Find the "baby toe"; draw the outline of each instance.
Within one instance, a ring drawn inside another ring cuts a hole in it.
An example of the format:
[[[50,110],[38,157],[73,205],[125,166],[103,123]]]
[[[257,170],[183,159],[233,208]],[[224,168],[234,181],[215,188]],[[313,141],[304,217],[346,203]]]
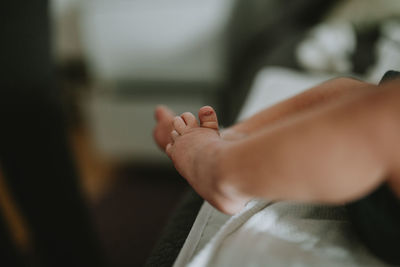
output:
[[[174,142],[179,136],[180,136],[178,132],[175,130],[174,129],[171,133],[171,137]]]
[[[184,133],[187,127],[186,123],[184,121],[181,117],[178,116],[173,119],[173,126],[177,133],[181,135]]]
[[[182,114],[181,117],[183,119],[187,126],[194,128],[194,127],[198,127],[198,123],[197,120],[193,114],[189,112],[186,112]]]
[[[171,120],[174,116],[174,112],[167,107],[162,105],[160,105],[156,107],[155,112],[155,118],[158,122],[162,121],[166,121]]]
[[[216,130],[218,130],[218,122],[216,113],[212,107],[208,106],[205,106],[201,108],[200,109],[198,113],[198,114],[200,122],[200,126],[203,127],[210,128]]]

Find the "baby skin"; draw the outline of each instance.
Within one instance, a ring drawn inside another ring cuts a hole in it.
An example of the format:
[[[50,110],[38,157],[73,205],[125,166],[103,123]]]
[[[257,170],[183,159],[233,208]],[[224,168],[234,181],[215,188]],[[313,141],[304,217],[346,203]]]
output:
[[[400,107],[398,90],[393,85],[375,90],[377,86],[346,78],[341,78],[326,82],[305,92],[265,110],[219,133],[216,113],[211,106],[202,107],[198,113],[199,123],[193,114],[187,112],[177,117],[168,108],[161,106],[156,109],[157,126],[154,131],[155,141],[169,156],[177,170],[202,197],[222,212],[233,214],[241,210],[247,201],[253,198],[281,199],[288,200],[339,204],[359,198],[371,191],[386,179],[395,191],[399,192],[397,170],[400,148],[394,149],[400,128],[397,119]]]
[[[215,110],[209,106],[205,106],[200,109],[198,113],[199,123],[193,114],[189,112],[185,112],[179,116],[174,116],[174,113],[166,107],[160,106],[155,110],[156,119],[158,123],[154,131],[154,138],[161,149],[165,150],[166,154],[170,157],[176,169],[203,198],[208,200],[210,204],[222,210],[228,209],[234,211],[240,210],[248,200],[237,195],[232,200],[226,195],[219,191],[218,180],[218,175],[215,171],[218,160],[215,160],[220,146],[222,146],[228,141],[239,139],[240,135],[234,136],[233,134],[224,136],[219,132],[218,120]],[[223,207],[219,205],[223,203]]]

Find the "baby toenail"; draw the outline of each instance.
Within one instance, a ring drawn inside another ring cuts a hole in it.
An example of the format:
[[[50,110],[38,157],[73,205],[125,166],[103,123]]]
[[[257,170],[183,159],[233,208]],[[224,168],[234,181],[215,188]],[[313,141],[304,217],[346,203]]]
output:
[[[203,114],[206,116],[209,116],[213,114],[213,111],[209,110],[211,111],[207,111]]]

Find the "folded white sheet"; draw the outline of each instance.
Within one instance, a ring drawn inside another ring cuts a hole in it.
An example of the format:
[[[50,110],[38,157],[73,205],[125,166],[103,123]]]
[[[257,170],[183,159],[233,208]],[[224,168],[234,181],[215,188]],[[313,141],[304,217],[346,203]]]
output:
[[[285,202],[270,203],[256,200],[249,203],[244,210],[227,221],[202,250],[191,259],[187,265],[192,267],[197,266],[294,266],[384,266],[384,264],[368,253],[361,243],[357,242],[349,229],[349,224],[345,219],[343,209],[324,206],[300,204]]]

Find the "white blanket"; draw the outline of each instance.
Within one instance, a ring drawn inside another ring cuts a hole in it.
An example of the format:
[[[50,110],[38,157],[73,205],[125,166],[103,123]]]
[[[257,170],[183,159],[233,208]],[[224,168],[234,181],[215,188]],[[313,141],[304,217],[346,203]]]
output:
[[[216,234],[202,247],[193,250],[188,254],[184,247],[174,266],[228,266],[232,267],[237,266],[384,266],[384,264],[374,257],[358,242],[349,230],[349,223],[345,220],[344,209],[317,205],[311,205],[282,202],[273,203],[259,200],[249,202],[246,208],[222,224]],[[197,218],[202,218],[205,226],[202,231],[196,231],[197,239],[192,235],[193,240],[202,241],[202,235],[208,227],[215,227],[219,224],[209,215],[213,212],[213,208],[205,202]]]
[[[358,242],[349,229],[349,224],[344,217],[344,211],[340,208],[317,205],[301,204],[282,202],[273,203],[262,200],[253,200],[247,204],[244,210],[234,216],[230,217],[219,212],[205,202],[202,207],[187,239],[174,265],[175,267],[188,266],[194,267],[201,266],[335,266],[383,266],[385,265],[373,256]],[[312,76],[277,68],[268,68],[259,74],[241,113],[240,120],[247,117],[267,106],[271,105],[329,78],[329,76]]]

